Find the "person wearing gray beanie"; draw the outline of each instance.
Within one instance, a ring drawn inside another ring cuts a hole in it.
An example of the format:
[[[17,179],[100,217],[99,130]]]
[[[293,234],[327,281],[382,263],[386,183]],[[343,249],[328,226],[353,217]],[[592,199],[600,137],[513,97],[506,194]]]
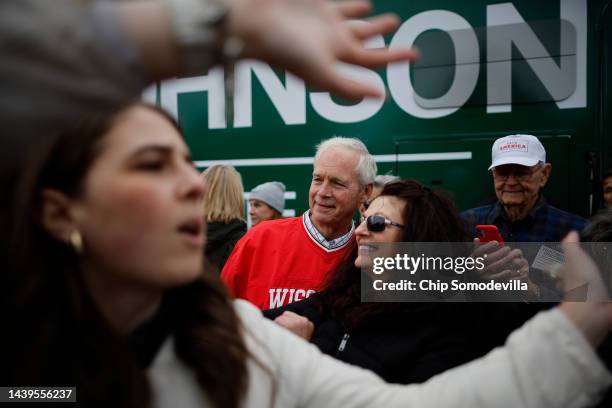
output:
[[[285,193],[285,186],[282,182],[274,181],[270,181],[259,185],[251,190],[249,198],[249,213],[253,227],[265,220],[278,219],[282,218],[282,214],[285,204],[284,191]]]

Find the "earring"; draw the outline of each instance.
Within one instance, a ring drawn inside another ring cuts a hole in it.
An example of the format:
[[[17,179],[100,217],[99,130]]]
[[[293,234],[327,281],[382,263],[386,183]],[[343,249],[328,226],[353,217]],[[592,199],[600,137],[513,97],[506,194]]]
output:
[[[80,255],[83,251],[83,241],[82,236],[79,231],[75,229],[71,233],[69,237],[69,241],[75,252]]]

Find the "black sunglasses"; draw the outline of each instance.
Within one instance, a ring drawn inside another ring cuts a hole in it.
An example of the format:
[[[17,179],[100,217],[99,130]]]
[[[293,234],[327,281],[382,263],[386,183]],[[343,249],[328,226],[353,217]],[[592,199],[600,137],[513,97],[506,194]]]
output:
[[[368,230],[372,232],[380,232],[384,231],[387,225],[395,226],[399,228],[404,228],[404,225],[394,222],[380,215],[371,215],[366,218],[366,225]]]

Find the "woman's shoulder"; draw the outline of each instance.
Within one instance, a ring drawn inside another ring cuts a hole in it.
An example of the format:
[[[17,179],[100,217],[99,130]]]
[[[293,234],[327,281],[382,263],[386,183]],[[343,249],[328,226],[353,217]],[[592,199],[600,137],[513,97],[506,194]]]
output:
[[[208,400],[202,393],[195,374],[177,355],[174,349],[174,339],[170,336],[164,343],[160,349],[152,365],[147,371],[147,375],[151,384],[152,396],[152,408],[160,408],[176,406],[186,408],[203,408],[211,406]]]
[[[233,306],[234,310],[242,322],[245,323],[255,322],[263,318],[261,311],[255,306],[251,303],[245,300],[241,299],[235,299],[233,302]]]
[[[240,321],[243,331],[244,336],[248,343],[250,339],[256,339],[265,343],[269,344],[277,335],[276,325],[264,317],[261,310],[246,300],[238,299],[234,299],[233,304],[234,310]]]

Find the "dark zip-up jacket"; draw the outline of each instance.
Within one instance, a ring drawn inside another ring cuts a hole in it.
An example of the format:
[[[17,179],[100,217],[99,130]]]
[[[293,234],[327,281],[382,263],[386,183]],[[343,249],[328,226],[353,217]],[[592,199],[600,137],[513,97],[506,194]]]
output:
[[[276,309],[264,311],[266,317],[273,319],[286,310],[302,315],[312,321],[315,327],[311,341],[323,352],[348,363],[372,370],[388,382],[408,384],[422,382],[439,373],[469,361],[485,353],[491,347],[486,347],[477,337],[470,314],[457,313],[457,304],[405,303],[395,312],[375,315],[366,318],[351,330],[346,330],[341,322],[322,313],[319,308],[317,295],[313,294],[310,298]],[[464,305],[474,311],[473,305]],[[469,310],[463,306],[463,311]]]
[[[205,250],[205,254],[209,262],[216,271],[219,274],[238,240],[246,233],[247,229],[246,223],[238,218],[227,223],[219,222],[210,222],[207,226],[207,242]]]

